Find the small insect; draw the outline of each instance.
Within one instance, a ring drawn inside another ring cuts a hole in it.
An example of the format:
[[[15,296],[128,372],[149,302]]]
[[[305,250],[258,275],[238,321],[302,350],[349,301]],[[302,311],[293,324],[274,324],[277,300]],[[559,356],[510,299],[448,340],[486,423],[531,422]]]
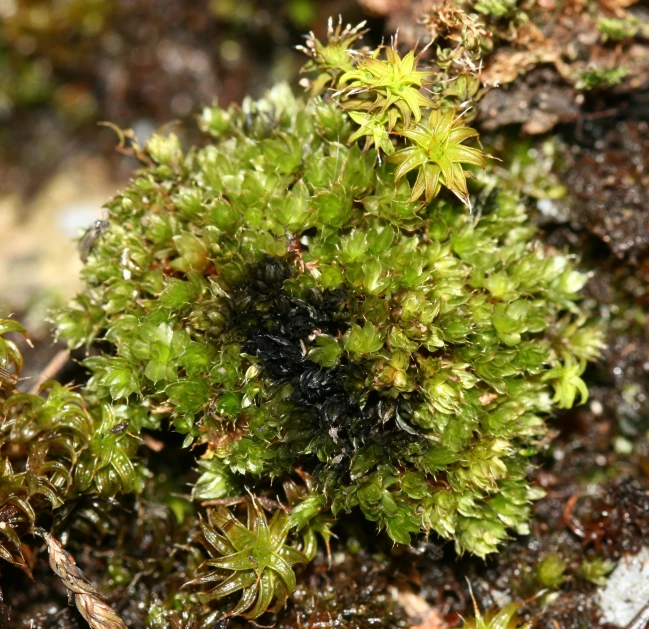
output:
[[[94,244],[98,238],[100,238],[106,231],[109,226],[108,221],[102,220],[95,220],[91,226],[86,231],[78,244],[78,249],[81,261],[85,263],[86,262]]]
[[[16,385],[18,381],[16,375],[1,367],[0,368],[0,382],[5,382],[12,386]]]
[[[129,424],[128,422],[121,422],[116,425],[108,431],[112,434],[123,434],[126,430],[128,428]]]

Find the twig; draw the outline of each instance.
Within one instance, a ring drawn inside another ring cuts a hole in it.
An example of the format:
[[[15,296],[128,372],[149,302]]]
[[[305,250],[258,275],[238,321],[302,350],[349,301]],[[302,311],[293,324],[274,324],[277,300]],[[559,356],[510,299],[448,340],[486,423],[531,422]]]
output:
[[[142,437],[143,442],[153,451],[157,453],[162,451],[166,445],[161,441],[148,434],[143,434]]]
[[[580,522],[574,517],[574,510],[577,502],[581,497],[581,493],[579,492],[571,497],[567,502],[563,512],[563,521],[571,530],[574,533],[581,538],[585,538],[586,532]]]
[[[646,629],[647,625],[649,625],[649,602],[638,613],[623,629]]]

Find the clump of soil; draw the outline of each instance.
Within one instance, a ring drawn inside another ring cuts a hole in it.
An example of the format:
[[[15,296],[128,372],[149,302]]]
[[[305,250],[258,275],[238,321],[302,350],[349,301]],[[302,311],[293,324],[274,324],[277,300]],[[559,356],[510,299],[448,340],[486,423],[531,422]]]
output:
[[[573,200],[573,219],[607,245],[616,257],[637,266],[649,253],[649,209],[646,202],[649,197],[649,121],[629,119],[619,121],[611,126],[586,123],[580,134],[584,143],[576,146],[566,165],[565,182]],[[646,284],[649,279],[649,267],[642,265],[641,278]],[[647,295],[643,294],[643,301],[647,304]]]

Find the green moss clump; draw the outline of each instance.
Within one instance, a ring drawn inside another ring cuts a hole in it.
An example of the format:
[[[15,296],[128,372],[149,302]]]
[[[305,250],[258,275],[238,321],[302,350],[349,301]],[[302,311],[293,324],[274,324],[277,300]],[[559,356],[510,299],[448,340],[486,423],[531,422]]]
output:
[[[86,393],[105,414],[107,425],[128,422],[130,434],[161,426],[168,417],[187,445],[206,444],[209,464],[194,493],[203,501],[240,493],[243,485],[285,477],[299,466],[311,469],[335,516],[357,506],[396,541],[408,544],[411,534],[431,529],[456,541],[458,549],[485,555],[507,536],[506,527],[524,529],[531,495],[525,479],[526,460],[546,433],[542,419],[555,403],[569,407],[584,388],[580,375],[594,351],[573,300],[586,279],[563,254],[545,251],[532,237],[522,204],[509,192],[493,193],[478,221],[447,197],[427,206],[411,201],[411,182],[396,183],[393,165],[346,143],[353,129],[338,107],[315,100],[306,106],[280,87],[262,103],[247,103],[244,111],[208,109],[202,123],[213,142],[184,156],[176,139],[156,136],[146,149],[154,164],[109,205],[110,229],[96,245],[83,274],[89,290],[57,318],[61,332],[75,347],[103,337],[114,350],[85,361],[92,374]],[[83,483],[101,483],[97,490],[132,490],[136,477],[120,464],[134,459],[136,443],[117,441],[112,456]]]
[[[584,559],[577,573],[577,576],[584,580],[601,587],[606,585],[609,573],[611,573],[615,567],[615,563],[604,559],[600,557],[594,557],[592,560]]]
[[[584,71],[575,86],[577,89],[590,90],[603,86],[607,86],[619,84],[629,73],[628,68],[622,66],[608,69],[602,68],[592,68]]]
[[[588,396],[581,374],[600,349],[600,333],[586,321],[575,302],[587,276],[577,271],[569,255],[542,246],[527,219],[524,201],[490,175],[481,174],[470,192],[468,165],[485,166],[483,152],[462,144],[477,134],[459,123],[459,112],[417,95],[429,76],[414,57],[383,48],[349,55],[349,66],[333,71],[324,56],[311,58],[322,88],[329,82],[337,88],[333,99],[298,100],[281,84],[259,102],[245,101],[241,108],[207,108],[201,120],[206,143],[185,153],[177,137],[155,135],[144,148],[133,146],[145,165],[125,191],[107,204],[109,226],[91,247],[83,273],[86,290],[56,316],[59,333],[74,348],[96,344],[98,350],[83,362],[91,375],[83,391],[83,416],[92,416],[92,429],[70,459],[74,493],[102,496],[141,491],[151,474],[140,456],[143,435],[169,428],[184,436],[184,448],[194,448],[200,475],[191,489],[194,501],[216,507],[201,526],[197,515],[188,512],[209,553],[203,572],[187,585],[197,606],[238,591],[242,597],[232,612],[257,617],[272,605],[280,607],[295,586],[294,566],[314,557],[319,542],[328,543],[336,518],[356,509],[398,543],[409,544],[414,534],[434,532],[454,542],[458,553],[491,554],[512,532],[526,532],[530,501],[541,493],[525,479],[529,460],[546,438],[545,415]],[[357,29],[334,33],[334,46],[358,35]],[[247,525],[227,507],[247,503]],[[277,499],[277,482],[283,483],[286,506]],[[476,211],[467,210],[471,191]]]
[[[535,566],[535,575],[537,584],[541,589],[556,590],[561,587],[566,579],[566,574],[567,562],[557,553],[552,553],[548,555]]]
[[[38,516],[63,505],[64,501],[76,493],[74,470],[82,451],[87,448],[95,428],[92,418],[86,409],[81,395],[53,381],[45,382],[41,388],[41,395],[21,393],[16,390],[23,364],[23,358],[15,342],[5,336],[12,333],[27,335],[25,329],[15,321],[0,318],[0,407],[2,414],[0,429],[0,557],[31,575],[31,569],[20,539],[32,530]]]
[[[600,17],[597,23],[597,27],[601,34],[603,42],[611,41],[620,41],[633,38],[641,34],[644,36],[649,32],[649,25],[645,22],[643,22],[634,15],[629,15],[624,18],[616,18]]]

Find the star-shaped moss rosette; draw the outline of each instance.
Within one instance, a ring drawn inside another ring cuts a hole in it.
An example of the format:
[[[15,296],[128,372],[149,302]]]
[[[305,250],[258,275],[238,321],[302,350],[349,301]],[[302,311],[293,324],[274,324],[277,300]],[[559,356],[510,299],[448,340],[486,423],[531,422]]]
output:
[[[438,193],[443,185],[456,195],[461,201],[470,207],[471,203],[466,180],[470,173],[464,170],[463,164],[471,164],[481,168],[486,166],[486,156],[481,150],[462,144],[468,139],[479,136],[476,130],[461,124],[463,119],[453,110],[442,110],[436,109],[431,112],[427,122],[418,124],[416,128],[400,130],[399,134],[413,143],[399,150],[391,156],[390,160],[398,165],[395,175],[397,181],[412,171],[416,171],[417,177],[409,200],[416,200],[423,196],[427,205]]]
[[[354,51],[347,51],[354,61],[354,68],[346,71],[337,78],[335,97],[339,97],[343,108],[352,111],[365,111],[370,119],[376,114],[387,114],[387,130],[392,131],[400,120],[403,127],[410,128],[412,118],[415,124],[421,120],[422,109],[432,105],[432,101],[421,92],[422,88],[431,81],[431,72],[417,69],[418,61],[414,51],[410,51],[402,59],[394,46],[383,46],[378,48],[371,54]],[[379,58],[384,55],[385,59]]]
[[[349,110],[348,114],[351,120],[359,126],[349,139],[349,143],[356,142],[358,139],[365,138],[364,152],[373,147],[381,151],[386,155],[391,155],[394,151],[394,146],[388,129],[391,125],[388,112],[377,113],[370,115],[365,110]]]
[[[218,599],[238,592],[242,595],[237,605],[228,612],[226,616],[239,615],[253,619],[257,618],[267,611],[277,611],[285,604],[288,597],[296,588],[296,579],[293,566],[300,563],[307,563],[309,558],[300,551],[286,542],[293,525],[287,512],[280,508],[276,509],[269,523],[263,510],[253,497],[246,500],[247,508],[247,525],[242,524],[226,507],[218,507],[209,513],[209,524],[201,520],[201,528],[206,547],[214,558],[206,560],[203,565],[210,570],[206,574],[189,583],[194,586],[217,583],[215,587],[200,595],[207,600]]]
[[[396,181],[415,171],[416,176],[409,200],[428,204],[438,195],[442,187],[446,187],[470,207],[471,203],[466,180],[471,173],[463,167],[466,163],[484,169],[487,157],[480,149],[464,145],[465,141],[479,136],[476,131],[462,124],[462,115],[457,108],[447,104],[463,92],[461,85],[468,86],[469,77],[457,77],[452,81],[437,80],[430,69],[422,68],[420,58],[413,50],[400,57],[395,42],[390,46],[383,45],[371,52],[348,50],[343,72],[327,75],[330,79],[332,95],[357,127],[348,139],[349,144],[365,138],[364,151],[372,147],[398,165]],[[327,64],[313,57],[305,69],[315,72],[326,70]],[[310,49],[318,49],[324,46],[315,40]],[[429,95],[432,86],[435,91],[435,103]]]

